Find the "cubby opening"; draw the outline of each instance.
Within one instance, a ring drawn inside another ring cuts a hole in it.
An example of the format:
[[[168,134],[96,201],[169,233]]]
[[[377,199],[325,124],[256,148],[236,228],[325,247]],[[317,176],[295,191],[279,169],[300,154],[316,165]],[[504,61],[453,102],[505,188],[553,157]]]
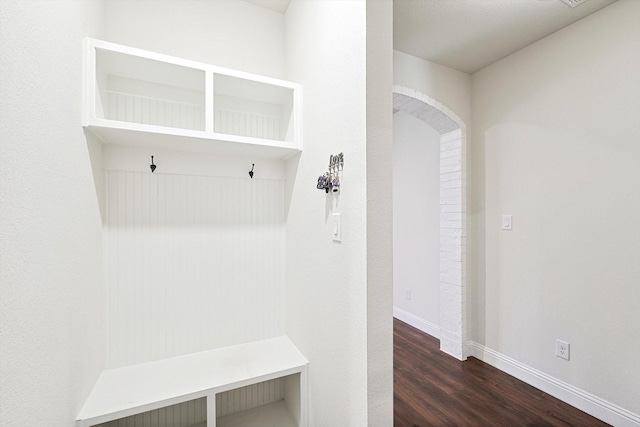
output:
[[[122,418],[93,426],[95,427],[206,427],[207,419],[207,410],[206,397],[196,399],[130,416]]]
[[[96,48],[96,70],[95,117],[101,119],[201,131],[205,131],[205,71],[118,52]]]
[[[301,374],[297,373],[217,393],[215,398],[216,427],[299,427],[301,423],[301,405],[300,386]],[[207,398],[203,397],[172,405],[94,425],[93,427],[207,427]]]
[[[216,427],[297,427],[301,425],[300,374],[298,373],[216,394]]]
[[[293,110],[293,89],[252,80],[214,73],[214,133],[290,142],[294,140],[294,134],[292,114]]]

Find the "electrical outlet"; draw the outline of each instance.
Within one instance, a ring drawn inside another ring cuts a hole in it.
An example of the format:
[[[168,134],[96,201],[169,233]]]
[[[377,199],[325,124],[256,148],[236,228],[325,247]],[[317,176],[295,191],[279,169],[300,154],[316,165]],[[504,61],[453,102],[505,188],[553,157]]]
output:
[[[562,358],[566,360],[569,360],[570,348],[570,344],[567,342],[557,339],[556,342],[556,356]]]
[[[411,300],[411,289],[406,289],[405,292],[405,299],[407,300]]]

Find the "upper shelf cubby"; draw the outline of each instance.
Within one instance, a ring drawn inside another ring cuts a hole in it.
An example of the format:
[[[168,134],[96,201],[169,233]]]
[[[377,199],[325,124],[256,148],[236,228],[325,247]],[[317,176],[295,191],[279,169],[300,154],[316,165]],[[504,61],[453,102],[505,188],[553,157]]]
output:
[[[98,40],[87,38],[85,42],[84,125],[106,143],[181,150],[284,158],[302,150],[300,109],[301,105],[301,85],[290,82],[227,69]]]

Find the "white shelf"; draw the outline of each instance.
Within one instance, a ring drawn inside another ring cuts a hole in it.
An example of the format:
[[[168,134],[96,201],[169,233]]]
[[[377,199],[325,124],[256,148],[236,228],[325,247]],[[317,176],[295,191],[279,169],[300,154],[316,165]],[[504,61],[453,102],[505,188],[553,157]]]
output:
[[[76,425],[80,427],[87,427],[195,399],[203,397],[215,400],[215,394],[276,378],[299,373],[301,383],[305,380],[307,361],[287,337],[276,338],[259,341],[135,365],[103,371],[77,418]],[[300,385],[300,412],[304,414],[304,385]]]
[[[93,39],[85,38],[84,105],[83,125],[105,143],[151,148],[158,146],[185,151],[207,152],[285,158],[302,150],[301,97],[301,86],[294,83],[232,70]]]
[[[292,149],[286,144],[273,140],[269,145],[265,145],[263,140],[249,137],[239,137],[231,135],[219,135],[215,133],[208,134],[204,132],[185,129],[167,128],[156,126],[96,119],[87,129],[104,142],[109,144],[163,150],[175,150],[202,153],[212,153],[221,155],[256,156],[267,158],[283,159],[299,151]]]
[[[257,407],[249,410],[236,413],[226,416],[218,418],[216,423],[216,427],[299,427],[288,410],[284,401],[279,401],[273,403]]]

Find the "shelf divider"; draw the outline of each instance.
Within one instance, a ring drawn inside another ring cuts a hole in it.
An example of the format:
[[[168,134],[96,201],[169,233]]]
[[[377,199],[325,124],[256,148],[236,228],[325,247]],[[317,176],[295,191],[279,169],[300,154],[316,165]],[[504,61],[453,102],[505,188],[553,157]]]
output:
[[[205,132],[210,133],[214,133],[214,88],[215,90],[214,84],[213,71],[206,71],[205,76]]]

